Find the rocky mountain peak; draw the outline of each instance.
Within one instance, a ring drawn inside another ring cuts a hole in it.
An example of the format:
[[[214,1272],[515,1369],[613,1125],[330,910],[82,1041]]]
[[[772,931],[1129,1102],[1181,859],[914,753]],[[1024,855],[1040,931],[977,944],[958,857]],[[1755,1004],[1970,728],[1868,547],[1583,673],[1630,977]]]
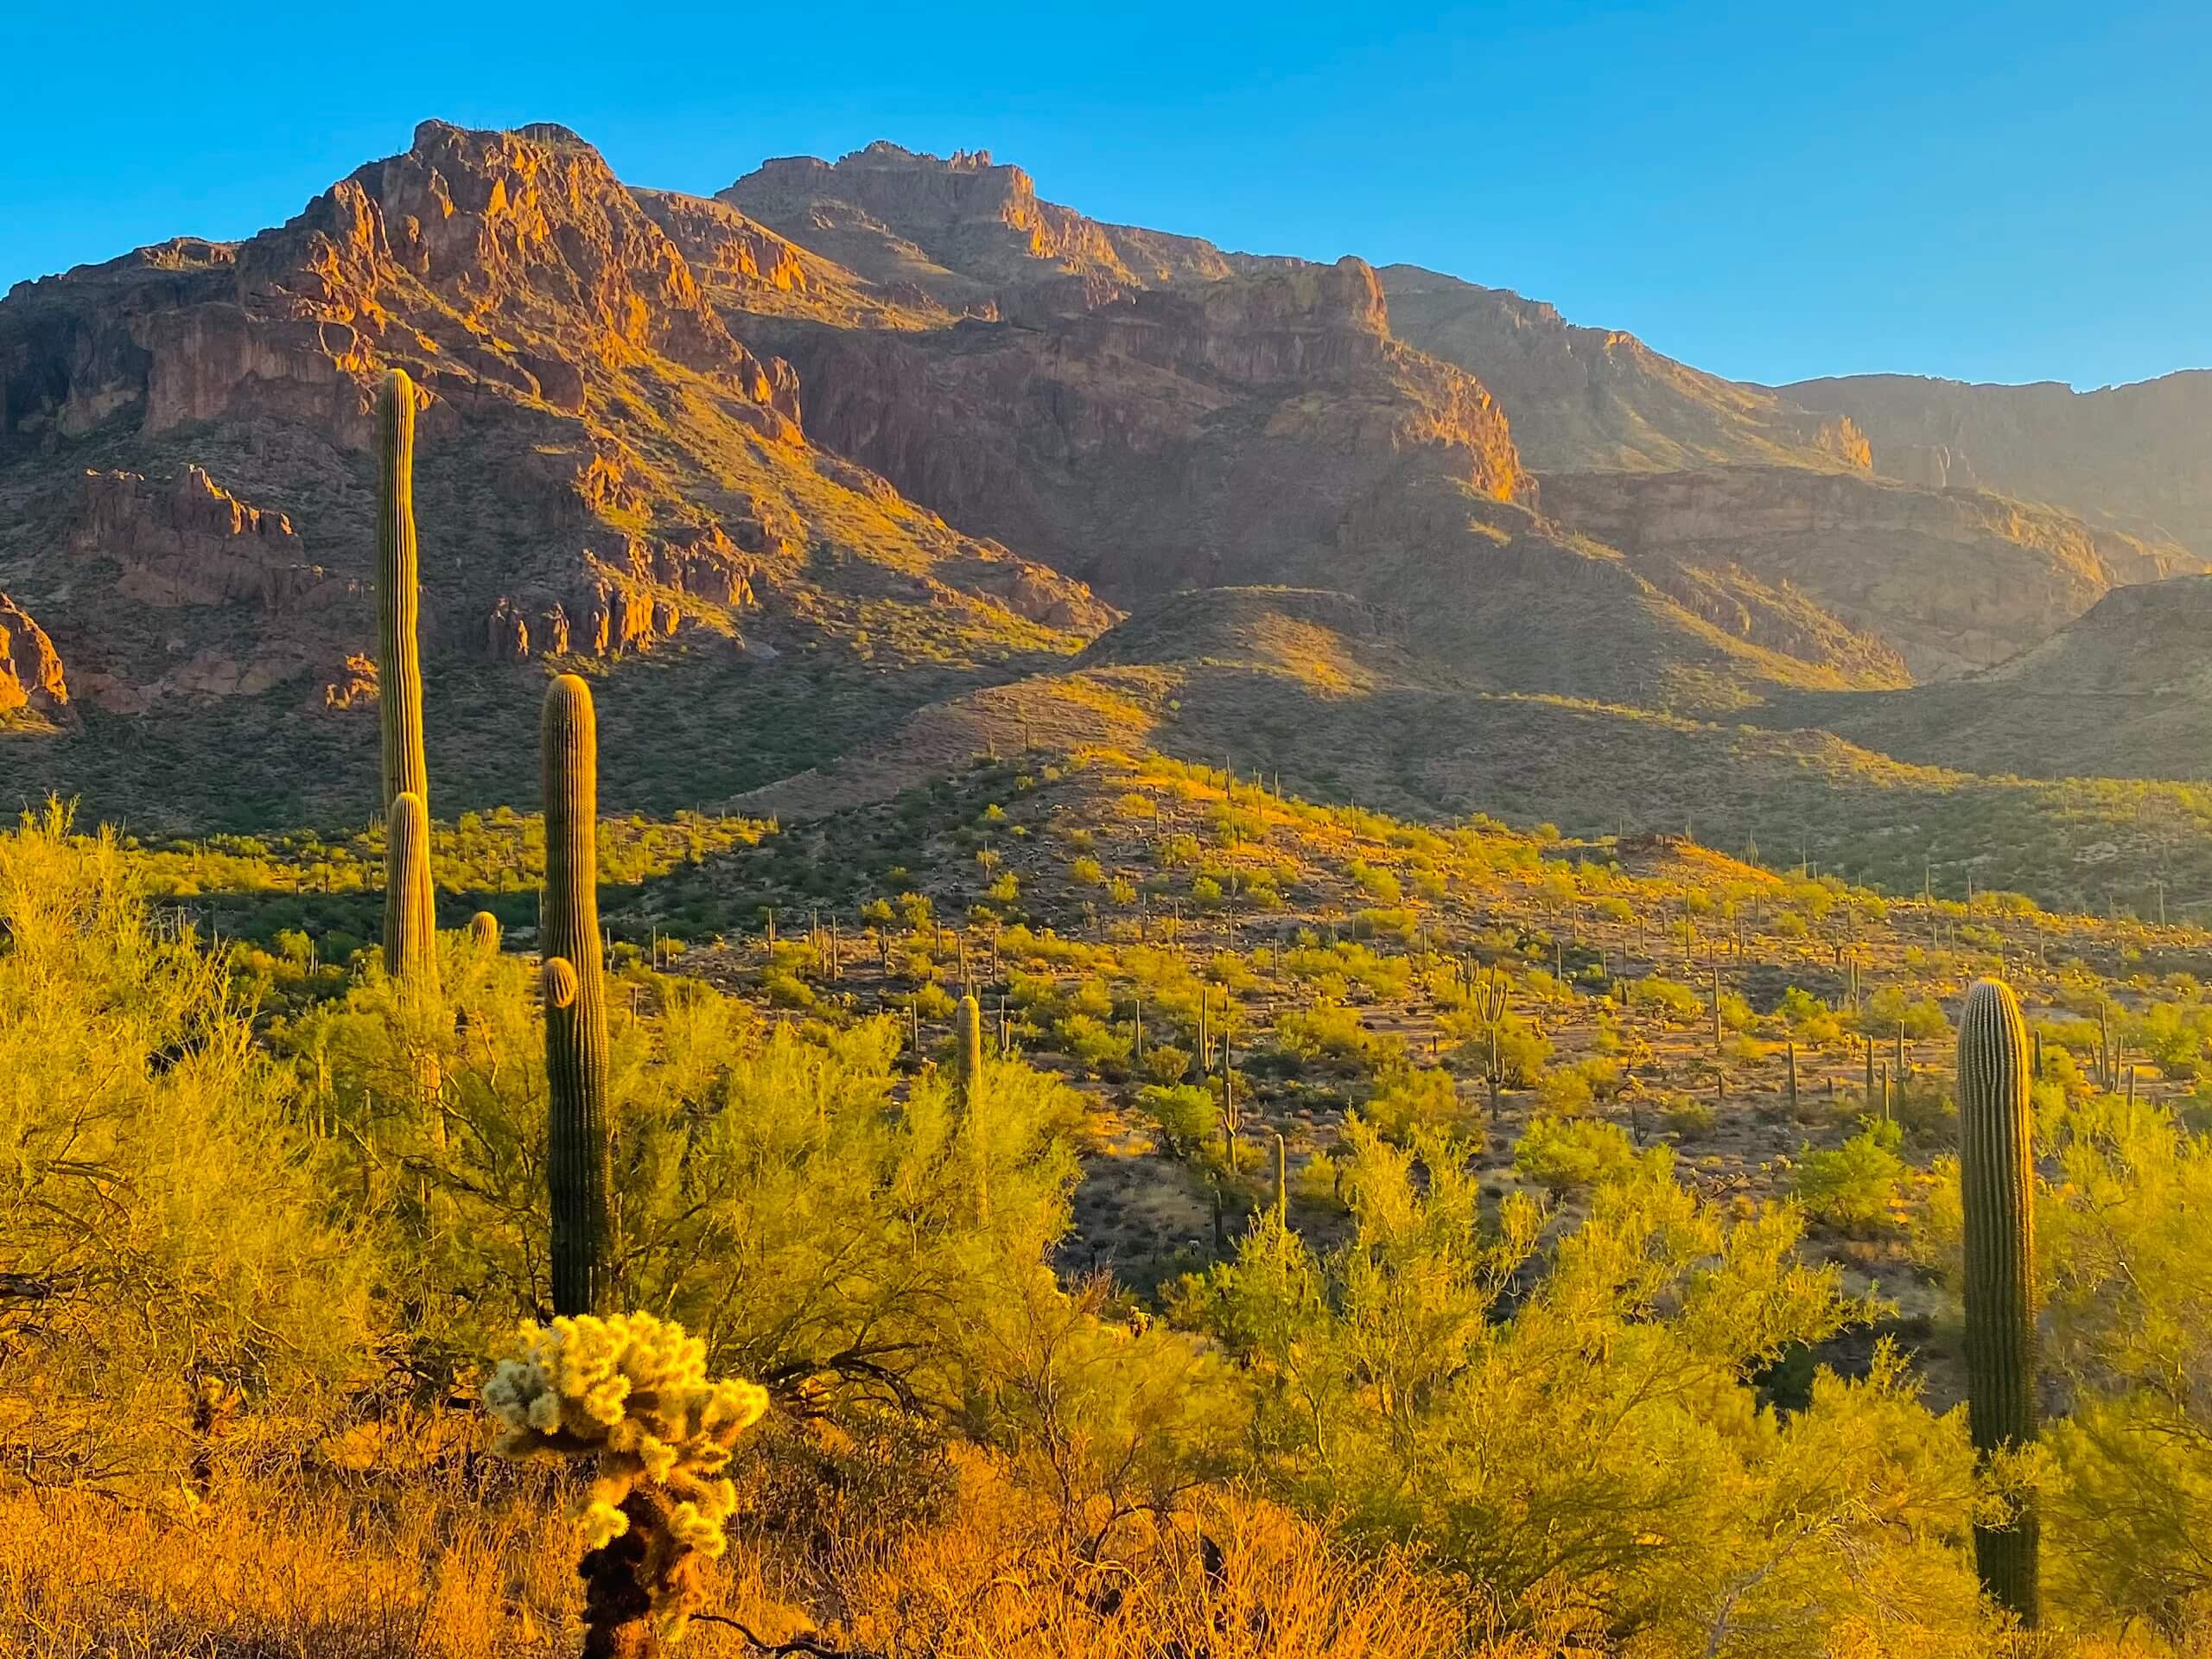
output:
[[[1104,224],[1039,197],[1030,174],[981,149],[940,157],[880,140],[833,162],[805,156],[774,158],[717,194],[719,200],[880,284],[914,287],[940,304],[982,311],[1007,290],[1060,276],[1094,277],[1131,287],[1217,279],[1231,274],[1231,263],[1212,245],[1201,239]]]

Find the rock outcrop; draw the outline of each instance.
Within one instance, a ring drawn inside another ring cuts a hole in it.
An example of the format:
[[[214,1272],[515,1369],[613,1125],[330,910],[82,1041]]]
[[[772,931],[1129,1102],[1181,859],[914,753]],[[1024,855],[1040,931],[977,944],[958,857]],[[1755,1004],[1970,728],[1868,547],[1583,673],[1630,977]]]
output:
[[[50,721],[67,716],[70,698],[63,663],[48,636],[35,620],[5,593],[0,593],[0,717],[25,715]]]
[[[334,577],[308,559],[287,515],[242,502],[195,466],[188,466],[173,481],[162,482],[128,472],[86,473],[70,540],[71,550],[79,557],[107,559],[118,568],[114,591],[157,608],[247,603],[266,612],[294,612],[336,605],[355,593],[355,585]]]
[[[789,238],[827,256],[884,289],[909,290],[942,307],[987,314],[1003,291],[1059,274],[1096,278],[1134,287],[1218,279],[1232,274],[1229,259],[1203,239],[1103,224],[1038,197],[1031,176],[1019,167],[995,162],[988,151],[960,152],[944,159],[879,141],[833,163],[805,156],[771,160],[720,194],[720,198]]]

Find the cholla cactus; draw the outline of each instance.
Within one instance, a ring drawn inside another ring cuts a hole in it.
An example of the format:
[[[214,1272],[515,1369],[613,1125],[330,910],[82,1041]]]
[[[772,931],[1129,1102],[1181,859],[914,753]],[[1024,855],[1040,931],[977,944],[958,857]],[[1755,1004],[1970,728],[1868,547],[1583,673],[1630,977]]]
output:
[[[494,1452],[515,1459],[596,1456],[597,1475],[578,1521],[588,1549],[580,1569],[587,1582],[588,1654],[629,1651],[622,1630],[651,1619],[664,1637],[673,1637],[697,1606],[697,1561],[720,1556],[736,1498],[725,1471],[738,1436],[763,1415],[767,1395],[753,1382],[707,1378],[704,1344],[673,1323],[641,1313],[626,1316],[556,1318],[550,1326],[523,1325],[514,1356],[499,1363],[484,1388],[484,1405],[502,1428]]]

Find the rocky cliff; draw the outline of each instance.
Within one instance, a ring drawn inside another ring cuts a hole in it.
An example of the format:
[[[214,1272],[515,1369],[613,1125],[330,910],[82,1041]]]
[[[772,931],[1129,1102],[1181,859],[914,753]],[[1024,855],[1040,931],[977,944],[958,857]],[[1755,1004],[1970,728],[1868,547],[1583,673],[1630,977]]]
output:
[[[1780,463],[1832,470],[1864,470],[1871,464],[1866,437],[1848,416],[1813,412],[1767,389],[1727,381],[1666,357],[1625,331],[1571,325],[1551,305],[1411,265],[1387,265],[1379,272],[1395,333],[1414,346],[1475,373],[1497,396],[1512,422],[1523,458],[1534,471],[1604,469],[1674,470],[1717,464]]]
[[[1802,405],[1849,417],[1871,434],[1876,468],[1900,479],[1986,488],[2023,499],[2051,503],[2147,538],[2177,539],[2199,556],[2212,560],[2212,474],[2203,463],[2212,442],[2212,370],[2196,370],[2082,393],[2057,382],[2014,385],[1974,385],[1905,375],[1871,375],[1806,381],[1778,388],[1781,395]]]

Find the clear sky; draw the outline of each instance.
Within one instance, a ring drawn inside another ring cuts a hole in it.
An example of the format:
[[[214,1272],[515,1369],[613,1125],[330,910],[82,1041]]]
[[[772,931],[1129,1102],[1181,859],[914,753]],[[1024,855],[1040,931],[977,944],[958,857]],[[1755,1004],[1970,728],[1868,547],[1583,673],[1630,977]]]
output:
[[[122,0],[98,8],[20,0],[0,8],[0,61],[13,65],[0,164],[0,286],[181,232],[232,238],[283,219],[361,162],[400,149],[425,116],[486,126],[557,120],[595,143],[628,181],[709,193],[773,154],[838,155],[879,137],[937,153],[981,146],[1029,168],[1045,195],[1101,218],[1198,234],[1241,250],[1417,263],[1554,302],[1573,321],[1626,328],[1702,368],[1761,381],[1875,370],[2094,385],[2212,364],[2212,15],[2205,1],[1795,0],[1436,5],[984,4],[469,5],[346,12],[249,4],[219,16]]]

